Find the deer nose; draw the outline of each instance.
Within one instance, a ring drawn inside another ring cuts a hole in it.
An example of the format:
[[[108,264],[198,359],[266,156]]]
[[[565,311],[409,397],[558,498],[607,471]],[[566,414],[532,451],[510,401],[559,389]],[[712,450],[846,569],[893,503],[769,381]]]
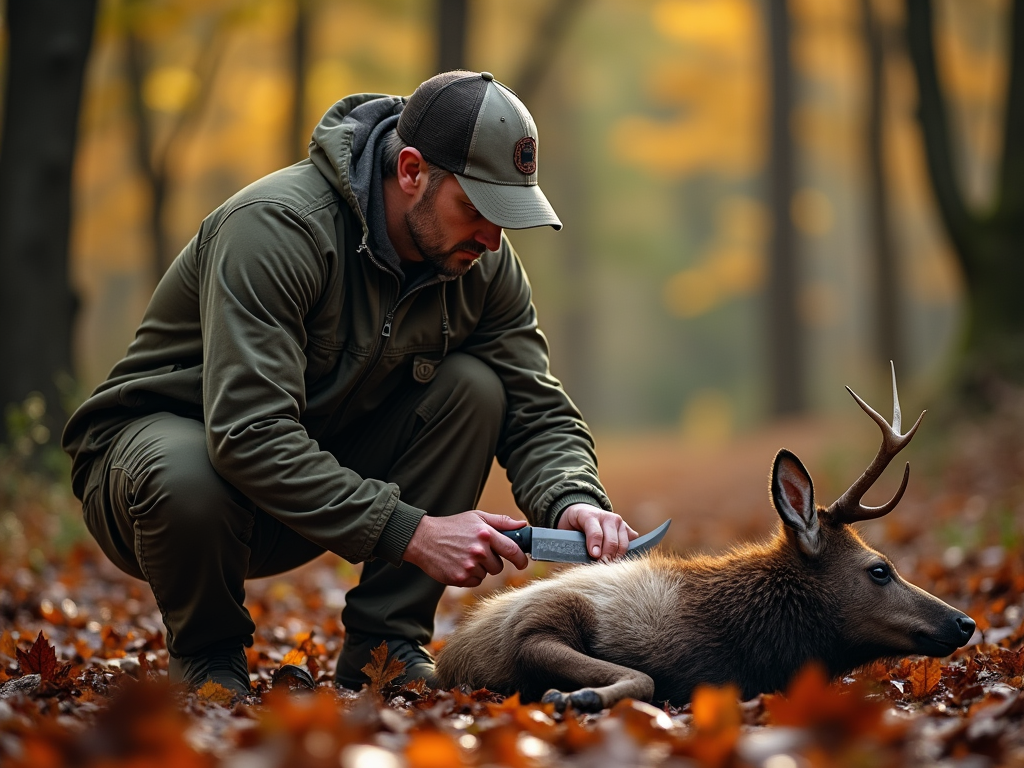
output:
[[[956,623],[962,634],[963,642],[967,642],[974,634],[976,627],[976,622],[967,616],[961,616],[956,619]]]

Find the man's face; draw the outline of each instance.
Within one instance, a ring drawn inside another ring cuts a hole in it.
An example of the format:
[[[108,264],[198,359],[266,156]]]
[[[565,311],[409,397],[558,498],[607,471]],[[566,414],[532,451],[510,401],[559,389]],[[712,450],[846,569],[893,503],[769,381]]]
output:
[[[499,247],[502,229],[486,220],[472,204],[453,175],[447,172],[439,183],[429,185],[422,197],[405,215],[405,222],[410,236],[423,260],[431,264],[439,275],[453,278],[463,276],[486,250],[495,250]]]

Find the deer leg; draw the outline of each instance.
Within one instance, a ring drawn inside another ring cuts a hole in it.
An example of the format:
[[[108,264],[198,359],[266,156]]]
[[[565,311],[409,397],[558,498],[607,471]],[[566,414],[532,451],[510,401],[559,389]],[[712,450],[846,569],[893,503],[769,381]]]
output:
[[[569,706],[581,712],[597,712],[612,705],[625,698],[634,698],[649,702],[654,693],[654,681],[646,673],[591,657],[573,648],[557,637],[543,636],[526,637],[519,653],[519,662],[531,677],[557,681],[571,690],[565,692],[552,688],[543,695],[541,701],[554,703],[557,711],[562,712]]]

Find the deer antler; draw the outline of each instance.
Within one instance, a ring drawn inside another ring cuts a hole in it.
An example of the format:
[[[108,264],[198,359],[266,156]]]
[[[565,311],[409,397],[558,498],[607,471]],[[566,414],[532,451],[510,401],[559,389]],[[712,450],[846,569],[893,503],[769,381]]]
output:
[[[827,510],[838,520],[845,523],[874,519],[885,515],[895,508],[901,499],[908,484],[910,466],[908,461],[899,489],[890,501],[878,507],[869,507],[862,504],[861,499],[882,473],[895,455],[908,444],[916,432],[926,411],[922,412],[913,426],[906,434],[901,435],[901,411],[898,398],[894,366],[891,361],[894,411],[891,427],[883,418],[847,386],[847,389],[859,405],[879,426],[882,432],[882,444],[875,458],[857,481],[838,499]]]

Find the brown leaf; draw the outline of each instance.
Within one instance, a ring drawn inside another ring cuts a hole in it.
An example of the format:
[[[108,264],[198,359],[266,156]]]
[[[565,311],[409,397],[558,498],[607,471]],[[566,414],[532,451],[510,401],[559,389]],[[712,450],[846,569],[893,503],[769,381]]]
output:
[[[1014,651],[1002,648],[995,648],[993,652],[992,656],[1000,672],[1011,677],[1019,676],[1024,673],[1024,649]]]
[[[12,634],[8,631],[4,631],[0,637],[0,654],[14,660],[16,658],[17,644]]]
[[[383,642],[371,651],[371,662],[363,666],[361,671],[369,677],[369,686],[371,690],[378,694],[382,692],[383,688],[404,672],[405,664],[397,659],[388,660],[387,642]]]
[[[231,705],[235,697],[234,693],[220,684],[208,679],[208,681],[196,691],[197,697],[202,701],[209,704],[214,704],[227,707]]]
[[[39,674],[44,681],[57,679],[61,671],[57,664],[55,651],[41,631],[27,654],[16,648],[17,657],[22,674]]]
[[[941,681],[942,673],[942,668],[940,660],[931,658],[924,658],[914,665],[908,678],[909,692],[913,698],[922,698],[933,692]]]

